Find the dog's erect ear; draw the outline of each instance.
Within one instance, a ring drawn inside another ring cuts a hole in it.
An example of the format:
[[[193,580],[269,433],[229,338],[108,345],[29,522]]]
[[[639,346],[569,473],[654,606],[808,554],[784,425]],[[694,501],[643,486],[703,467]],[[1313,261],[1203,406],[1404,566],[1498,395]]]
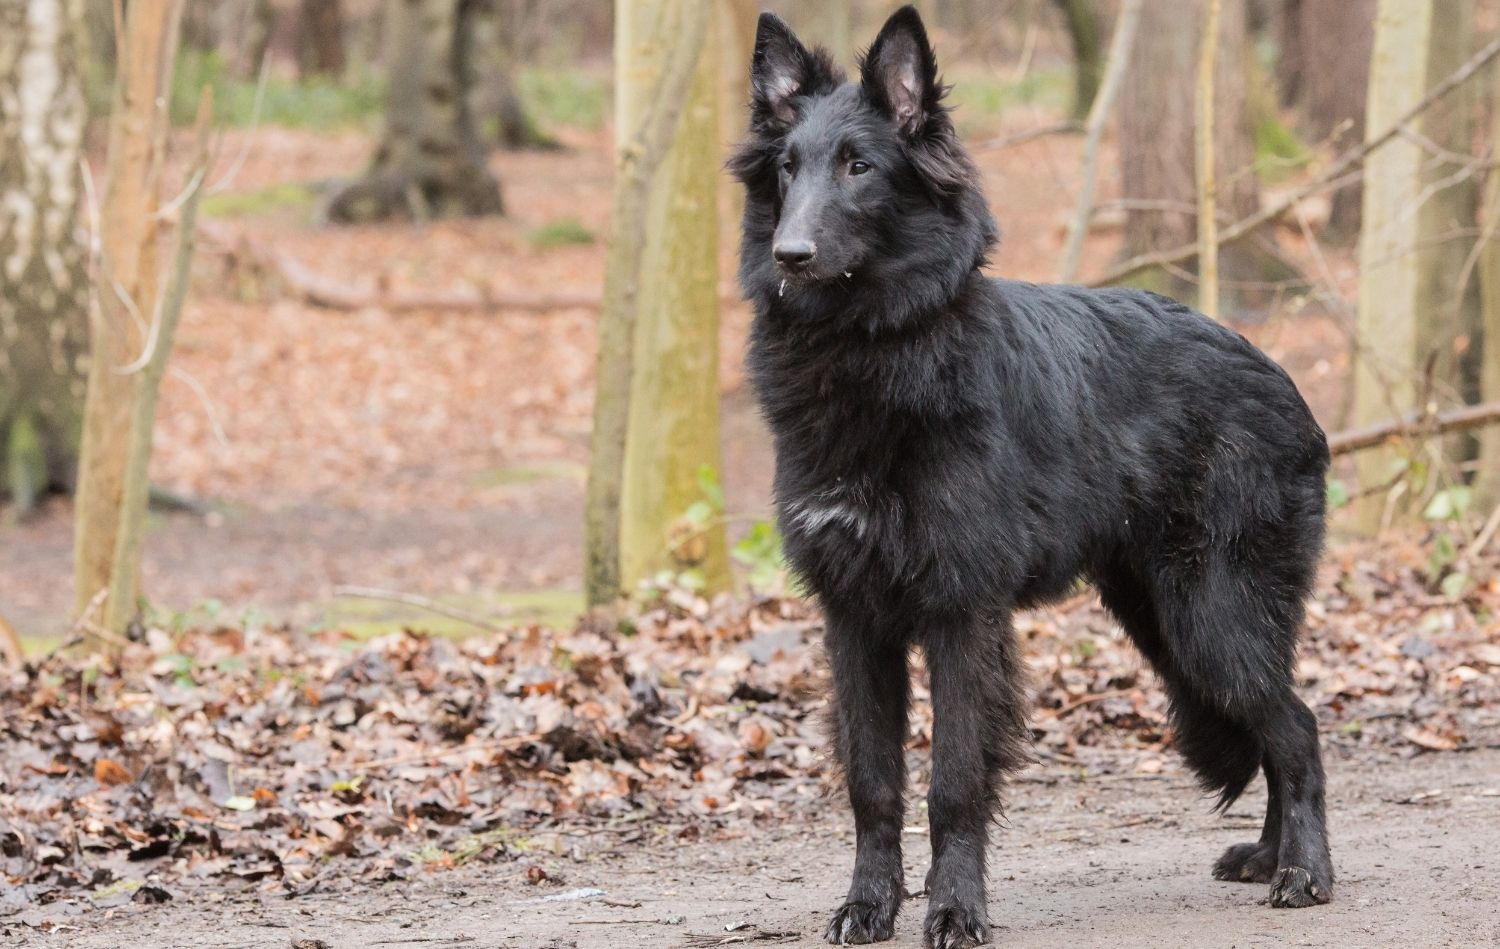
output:
[[[915,135],[923,130],[927,121],[939,108],[944,90],[938,79],[936,61],[919,14],[913,6],[907,5],[896,11],[882,28],[861,63],[862,85],[870,101],[891,117],[905,134]]]
[[[767,11],[759,16],[754,53],[751,66],[752,112],[756,120],[787,127],[796,121],[796,111],[792,101],[795,96],[817,93],[832,81],[827,61],[805,47],[782,19]]]

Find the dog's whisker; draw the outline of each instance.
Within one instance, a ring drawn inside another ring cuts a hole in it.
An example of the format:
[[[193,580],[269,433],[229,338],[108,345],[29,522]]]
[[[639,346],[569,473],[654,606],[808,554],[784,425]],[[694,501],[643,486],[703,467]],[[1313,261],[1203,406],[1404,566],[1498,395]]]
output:
[[[786,286],[787,281],[784,278],[780,283],[778,291],[778,297],[784,297],[784,293]]]

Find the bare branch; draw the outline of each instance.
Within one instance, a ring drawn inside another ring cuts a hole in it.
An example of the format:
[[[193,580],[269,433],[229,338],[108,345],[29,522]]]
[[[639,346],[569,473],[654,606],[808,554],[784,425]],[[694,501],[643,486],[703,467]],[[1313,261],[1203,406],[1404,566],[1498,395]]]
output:
[[[1119,91],[1140,19],[1141,0],[1124,0],[1119,19],[1112,39],[1103,82],[1093,101],[1086,123],[1086,138],[1083,159],[1083,180],[1074,217],[1071,223],[1060,272],[1061,282],[1073,282],[1076,278],[1084,239],[1093,210],[1097,181],[1100,144],[1105,123]]]
[[[1402,134],[1405,126],[1435,103],[1466,82],[1500,54],[1500,38],[1488,44],[1456,71],[1432,88],[1421,100],[1388,128],[1369,138],[1360,146],[1345,153],[1324,170],[1277,202],[1221,231],[1216,242],[1221,247],[1276,219],[1309,196],[1325,188],[1330,182],[1362,164],[1369,155]],[[1090,287],[1116,283],[1149,269],[1190,259],[1200,251],[1196,242],[1164,251],[1147,253],[1128,259],[1105,274],[1090,281]]]
[[[1500,423],[1500,402],[1487,402],[1438,413],[1412,412],[1401,418],[1358,429],[1334,434],[1328,438],[1330,455],[1339,456],[1378,447],[1395,438],[1426,438]]]

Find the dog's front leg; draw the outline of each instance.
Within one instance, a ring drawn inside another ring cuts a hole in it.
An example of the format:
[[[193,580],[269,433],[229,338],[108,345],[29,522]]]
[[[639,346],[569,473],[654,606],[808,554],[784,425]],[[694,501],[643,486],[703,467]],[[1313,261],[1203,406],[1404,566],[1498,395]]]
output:
[[[856,826],[856,858],[852,881],[846,898],[829,923],[825,936],[833,944],[862,944],[889,939],[893,936],[895,918],[905,894],[901,847],[905,783],[904,740],[906,732],[909,695],[908,653],[904,641],[883,639],[875,628],[830,614],[825,641],[834,681],[834,736],[838,755],[844,771]]]
[[[933,709],[932,772],[928,801],[933,862],[927,878],[929,908],[923,929],[927,945],[939,949],[963,949],[989,942],[985,887],[986,845],[1001,776],[1023,764],[1025,724],[1020,671],[1008,615],[939,624],[928,632],[925,650],[930,673]]]

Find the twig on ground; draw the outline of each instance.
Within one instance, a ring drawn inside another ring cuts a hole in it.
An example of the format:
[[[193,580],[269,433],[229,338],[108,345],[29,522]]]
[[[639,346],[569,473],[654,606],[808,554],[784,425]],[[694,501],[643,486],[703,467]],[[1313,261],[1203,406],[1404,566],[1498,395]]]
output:
[[[350,770],[365,772],[433,761],[475,751],[487,751],[510,750],[541,740],[546,737],[539,733],[530,733],[498,739],[471,743],[446,749],[433,750],[348,765]]]
[[[333,593],[335,597],[347,597],[394,602],[411,606],[464,622],[491,633],[503,633],[505,628],[477,614],[444,604],[416,594],[352,585],[341,585],[334,588]]]
[[[1052,711],[1053,718],[1060,718],[1083,706],[1114,698],[1128,696],[1139,690],[1135,688],[1112,690],[1105,692],[1086,695],[1067,703]]]
[[[0,614],[0,663],[11,668],[18,668],[22,665],[24,660],[21,641],[17,632],[4,616]]]
[[[1500,505],[1497,505],[1485,522],[1478,534],[1464,552],[1463,559],[1472,561],[1483,552],[1500,528]]]

